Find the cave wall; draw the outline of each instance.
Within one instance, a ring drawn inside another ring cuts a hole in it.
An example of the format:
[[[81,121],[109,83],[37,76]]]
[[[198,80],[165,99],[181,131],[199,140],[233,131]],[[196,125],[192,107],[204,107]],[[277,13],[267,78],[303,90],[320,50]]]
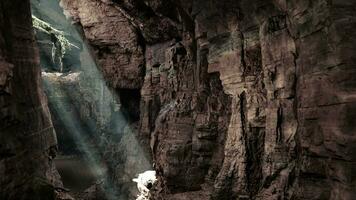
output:
[[[140,118],[134,125],[141,146],[148,151],[158,175],[159,181],[153,192],[154,199],[355,199],[355,171],[355,91],[355,40],[352,34],[355,30],[355,5],[354,1],[332,0],[242,0],[238,1],[196,0],[192,1],[136,0],[111,1],[107,0],[73,1],[61,0],[61,4],[68,15],[80,26],[107,81],[118,92],[128,90],[141,90],[140,107]],[[30,193],[50,200],[56,195],[53,186],[56,174],[52,166],[56,141],[45,98],[40,85],[40,74],[38,52],[34,44],[29,2],[11,1],[0,2],[0,55],[1,141],[5,141],[0,145],[0,197],[6,199],[26,199]],[[113,177],[120,180],[122,168],[113,171]],[[132,156],[117,165],[128,163]]]
[[[70,18],[82,28],[84,36],[92,48],[93,53],[96,57],[96,63],[100,66],[105,78],[113,88],[121,88],[134,89],[139,88],[142,84],[144,71],[143,50],[139,38],[129,20],[121,13],[111,4],[107,2],[95,1],[68,1],[64,0],[59,2],[64,9],[64,14]]]
[[[125,0],[121,1],[95,0],[85,1],[100,8],[91,16],[85,14],[91,6],[84,5],[82,1],[62,1],[62,5],[75,20],[80,21],[100,63],[109,63],[112,52],[101,49],[107,45],[96,42],[110,37],[110,33],[98,35],[99,30],[112,30],[120,36],[111,37],[130,42],[126,38],[132,36],[131,48],[142,48],[139,61],[144,61],[145,74],[143,81],[136,85],[141,91],[140,123],[138,136],[143,146],[152,152],[151,156],[159,176],[159,183],[154,192],[158,199],[353,199],[355,195],[355,179],[352,173],[355,168],[354,130],[355,92],[355,40],[351,34],[355,29],[355,3],[351,1],[304,0],[202,1]],[[118,71],[107,71],[107,65],[102,65],[104,73],[122,78],[128,69],[135,70],[142,66],[140,62],[132,62],[128,65],[119,61],[110,66]],[[125,82],[127,78],[114,85],[118,88],[129,88],[133,84]],[[112,23],[118,23],[121,30],[131,29],[123,33],[111,29]],[[138,73],[134,73],[138,81],[143,77]],[[114,15],[102,16],[108,10]]]
[[[29,1],[16,0],[14,1],[0,1],[0,8],[0,118],[0,199],[19,200],[32,199],[34,196],[37,199],[53,199],[59,196],[60,190],[55,189],[62,187],[57,174],[53,166],[53,160],[56,155],[56,138],[47,105],[47,101],[42,89],[41,84],[38,50],[36,46],[32,26]]]

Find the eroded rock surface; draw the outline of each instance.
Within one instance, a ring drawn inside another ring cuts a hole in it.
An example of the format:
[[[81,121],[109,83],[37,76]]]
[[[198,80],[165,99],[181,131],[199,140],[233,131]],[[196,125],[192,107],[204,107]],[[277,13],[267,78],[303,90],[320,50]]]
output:
[[[355,51],[356,41],[352,34],[356,30],[355,2],[338,0],[223,0],[195,0],[191,1],[141,0],[60,0],[67,16],[72,18],[81,28],[99,67],[113,90],[122,95],[126,109],[125,115],[132,124],[124,136],[130,142],[109,140],[106,144],[107,160],[114,161],[111,173],[118,184],[131,179],[125,171],[135,164],[128,160],[136,156],[135,151],[116,151],[114,147],[134,144],[144,148],[139,153],[146,152],[145,159],[152,159],[159,183],[153,190],[153,199],[309,199],[355,199],[355,134],[356,88]],[[12,18],[0,18],[1,27],[13,27],[0,35],[1,57],[0,85],[3,122],[6,131],[0,137],[6,136],[7,146],[0,148],[2,153],[1,170],[9,170],[4,167],[13,157],[19,160],[12,150],[20,145],[11,133],[37,132],[51,126],[48,116],[48,111],[40,101],[43,96],[40,89],[32,90],[15,84],[28,85],[39,82],[39,72],[30,67],[22,68],[17,66],[35,66],[37,61],[33,59],[33,36],[19,34],[17,23],[29,34],[30,24],[23,26],[29,16],[15,15],[13,5],[7,2],[0,4]],[[53,144],[53,132],[49,132],[49,138],[40,142],[39,161],[33,165],[44,178],[50,168],[45,156]],[[17,119],[16,116],[25,116],[27,109],[41,106],[41,111],[25,119]],[[2,183],[10,189],[20,183],[18,179],[6,179]],[[13,125],[18,122],[29,122],[29,126]],[[25,69],[34,76],[22,75]],[[22,131],[29,127],[34,130]],[[34,119],[42,119],[32,123]],[[129,186],[122,190],[130,190]]]
[[[113,6],[105,2],[99,1],[80,1],[62,0],[61,4],[65,10],[65,14],[69,17],[71,17],[74,22],[78,22],[80,26],[82,26],[85,38],[91,46],[96,58],[97,63],[101,66],[102,71],[107,81],[115,88],[126,88],[133,89],[138,88],[142,85],[144,70],[144,65],[143,50],[138,36],[135,29],[127,18]]]
[[[355,71],[355,39],[350,35],[355,29],[355,3],[351,1],[300,0],[236,1],[164,1],[156,0],[106,1],[92,0],[99,8],[95,15],[101,15],[108,9],[123,22],[131,24],[144,52],[145,74],[143,85],[139,85],[141,96],[139,137],[144,146],[151,151],[159,181],[156,191],[156,199],[205,199],[354,199],[355,180],[351,174],[355,167],[354,131]],[[107,16],[102,24],[86,23],[97,18],[82,14],[87,6],[77,1],[70,4],[62,0],[65,9],[83,24],[84,30],[90,41],[96,29],[105,31],[106,22],[114,22]],[[120,36],[124,38],[132,35],[130,31]],[[84,24],[92,24],[92,30]],[[93,42],[93,47],[102,45]],[[128,87],[124,84],[117,87]],[[153,32],[152,27],[158,27]]]
[[[2,1],[0,4],[0,12],[2,13],[0,17],[0,142],[0,199],[12,200],[43,199],[71,199],[63,191],[59,176],[53,165],[53,160],[56,155],[56,142],[55,132],[51,121],[46,99],[41,86],[39,59],[38,50],[35,45],[35,41],[31,21],[30,6],[29,1],[16,1]]]

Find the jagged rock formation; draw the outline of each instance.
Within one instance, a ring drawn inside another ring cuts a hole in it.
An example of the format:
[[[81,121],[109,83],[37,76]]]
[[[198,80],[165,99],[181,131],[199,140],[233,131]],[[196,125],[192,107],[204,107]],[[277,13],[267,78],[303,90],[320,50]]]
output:
[[[285,1],[281,0],[275,1],[164,1],[105,1],[93,0],[91,4],[98,5],[100,12],[94,12],[100,16],[108,10],[133,29],[137,37],[144,41],[145,55],[145,65],[146,73],[141,90],[141,99],[140,137],[143,143],[150,146],[154,163],[160,179],[160,184],[157,191],[157,199],[195,199],[199,196],[216,199],[351,199],[355,196],[352,172],[355,167],[353,143],[353,119],[355,82],[353,77],[355,70],[351,68],[354,63],[355,41],[348,33],[355,31],[355,3],[343,1]],[[113,22],[111,17],[87,28],[85,24],[95,18],[84,14],[88,6],[76,1],[62,1],[65,9],[84,25],[84,33],[89,36],[96,33],[96,28],[104,29],[107,22]],[[138,64],[132,63],[131,68],[137,69]],[[128,70],[118,64],[117,69]],[[129,87],[124,84],[118,87]]]
[[[111,6],[99,1],[86,1],[61,1],[62,6],[65,8],[65,14],[80,25],[83,29],[85,37],[90,44],[96,56],[97,62],[101,68],[106,79],[114,88],[125,88],[134,89],[140,87],[142,84],[142,78],[144,70],[143,55],[143,50],[139,43],[140,41],[128,20],[119,12]]]
[[[1,1],[0,7],[0,111],[0,199],[15,200],[24,200],[36,198],[41,200],[54,199],[70,199],[70,197],[61,194],[61,183],[53,164],[53,160],[56,155],[56,139],[49,112],[46,99],[41,86],[40,72],[38,51],[35,45],[35,41],[31,22],[30,5],[28,1],[17,0],[13,1]]]
[[[110,86],[125,99],[126,115],[137,128],[137,136],[153,163],[158,177],[158,184],[153,192],[153,199],[326,199],[354,199],[356,195],[354,171],[356,167],[355,160],[355,91],[356,85],[355,54],[356,41],[352,35],[356,28],[355,3],[351,1],[333,0],[208,0],[182,0],[178,1],[162,0],[61,0],[61,4],[69,17],[80,26],[98,64]],[[23,84],[38,83],[38,74],[35,69],[32,76],[21,76],[23,61],[17,59],[19,51],[27,48],[16,48],[13,52],[0,54],[3,58],[2,70],[1,93],[3,113],[10,111],[25,112],[20,102],[16,108],[8,109],[8,102],[16,102],[5,95],[13,90],[17,99],[27,100],[21,95],[28,94],[29,108],[41,104],[42,93],[29,87],[14,87],[13,84]],[[8,49],[10,44],[33,48],[33,42],[28,44],[10,38],[19,33],[16,28],[6,32],[2,31],[1,49]],[[108,156],[108,160],[119,159],[111,172],[119,184],[122,173],[121,164],[127,164],[126,169],[133,165],[129,161],[135,154],[125,157],[125,152],[122,157]],[[26,16],[15,16],[13,8],[9,7],[5,13],[11,14],[12,23],[30,28]],[[33,165],[42,175],[49,170],[49,161],[40,156],[46,155],[42,149],[38,162]],[[8,132],[2,132],[1,136],[11,143],[11,126]],[[30,124],[39,126],[36,131],[46,127],[40,120]],[[111,140],[107,146],[128,144]],[[20,56],[34,58],[33,52],[26,52]],[[1,8],[19,5],[1,2]],[[9,26],[9,22],[0,17],[1,26]],[[11,179],[12,183],[19,184],[19,179]],[[1,159],[2,166],[10,161]],[[2,185],[10,186],[6,178]],[[41,115],[48,116],[48,111],[44,110]],[[1,152],[8,152],[6,148],[0,147]],[[51,138],[39,144],[49,143]],[[33,34],[20,35],[25,38]],[[137,110],[137,99],[141,101]],[[12,71],[9,63],[15,65]],[[55,143],[46,146],[45,151]],[[8,79],[13,71],[13,79]]]

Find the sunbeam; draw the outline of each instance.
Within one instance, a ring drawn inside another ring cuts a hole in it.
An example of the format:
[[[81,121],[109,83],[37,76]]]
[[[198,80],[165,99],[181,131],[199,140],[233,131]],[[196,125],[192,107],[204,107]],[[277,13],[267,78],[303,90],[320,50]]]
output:
[[[91,53],[90,47],[82,37],[79,29],[68,20],[63,20],[64,16],[56,3],[43,1],[33,0],[32,7],[36,26],[41,28],[36,28],[38,41],[42,39],[40,34],[46,33],[50,35],[54,33],[60,40],[54,42],[50,40],[53,44],[48,46],[52,52],[52,59],[44,59],[45,56],[41,55],[42,74],[44,86],[48,99],[52,116],[62,125],[64,130],[74,142],[78,150],[98,182],[107,199],[111,200],[124,199],[125,187],[120,188],[123,183],[132,184],[130,182],[134,175],[151,169],[150,159],[146,157],[135,136],[135,132],[132,128],[131,123],[123,112],[123,101],[118,91],[108,86]],[[56,48],[61,48],[59,58],[61,67],[57,68],[46,65],[56,65],[54,59],[56,52]],[[79,66],[68,67],[63,65],[77,64],[80,60]],[[63,137],[58,133],[59,140]],[[117,177],[121,175],[132,177]],[[125,172],[117,172],[121,169]]]

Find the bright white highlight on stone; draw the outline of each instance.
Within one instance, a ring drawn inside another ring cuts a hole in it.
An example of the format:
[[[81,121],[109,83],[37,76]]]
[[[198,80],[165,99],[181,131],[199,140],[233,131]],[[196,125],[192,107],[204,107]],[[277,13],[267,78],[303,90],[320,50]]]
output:
[[[149,192],[152,187],[157,180],[155,171],[149,170],[151,171],[145,171],[145,172],[138,175],[138,177],[133,179],[133,181],[137,183],[137,186],[140,193],[136,199],[137,200],[149,200]]]

